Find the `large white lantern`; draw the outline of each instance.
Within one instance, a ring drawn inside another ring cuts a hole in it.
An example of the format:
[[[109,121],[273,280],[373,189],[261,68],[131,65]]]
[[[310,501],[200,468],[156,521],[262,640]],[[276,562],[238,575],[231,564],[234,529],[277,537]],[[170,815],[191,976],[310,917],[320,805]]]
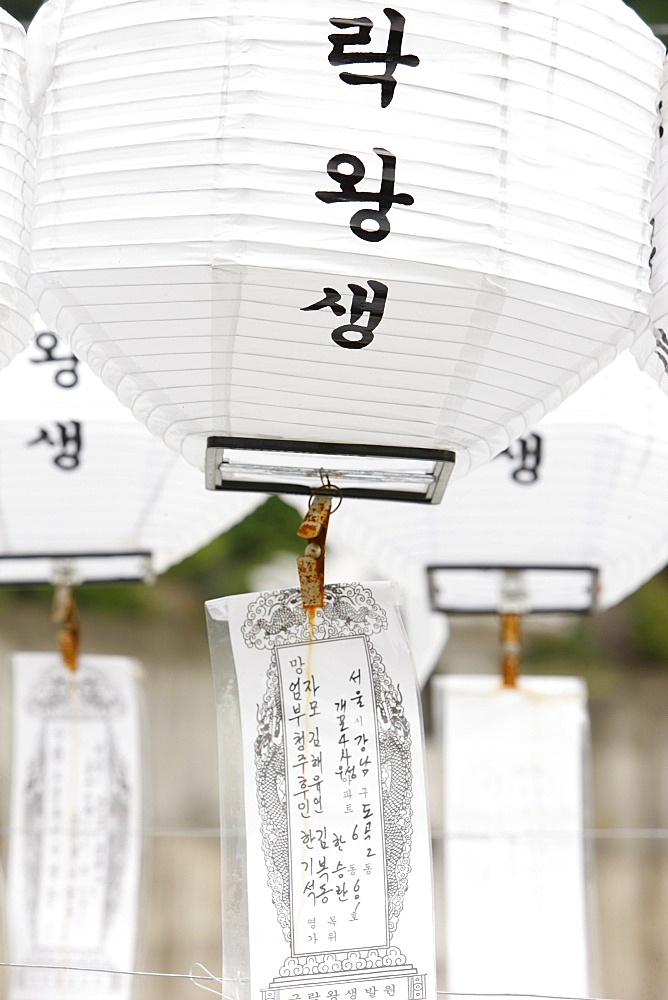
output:
[[[33,288],[43,315],[150,429],[208,474],[211,487],[309,490],[323,468],[352,496],[376,491],[406,499],[439,500],[452,461],[461,475],[498,453],[635,340],[647,319],[651,167],[663,46],[624,2],[493,0],[454,5],[409,0],[395,10],[372,0],[245,1],[122,0],[88,3],[48,0],[29,32],[29,69],[36,148],[32,249]]]
[[[261,495],[217,497],[201,489],[200,476],[179,456],[169,452],[123,409],[111,392],[49,332],[42,330],[27,350],[0,375],[0,585],[43,584],[66,580],[76,583],[146,579],[158,574],[204,545],[252,511],[262,499]]]
[[[668,400],[626,353],[505,452],[461,482],[453,483],[439,509],[406,510],[394,505],[344,503],[336,516],[337,534],[361,555],[392,568],[410,556],[428,566],[433,600],[441,610],[466,613],[492,613],[503,610],[504,601],[517,602],[523,612],[582,611],[610,608],[668,564],[668,528],[664,514],[668,461]]]

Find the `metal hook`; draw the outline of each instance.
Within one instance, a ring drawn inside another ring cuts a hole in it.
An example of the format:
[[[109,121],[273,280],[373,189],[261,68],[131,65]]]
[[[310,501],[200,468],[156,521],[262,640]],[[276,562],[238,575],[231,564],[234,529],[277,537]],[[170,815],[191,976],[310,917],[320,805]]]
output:
[[[330,512],[331,515],[338,510],[343,501],[343,492],[341,488],[331,482],[329,475],[325,470],[320,469],[319,473],[321,481],[321,486],[312,489],[309,503],[309,507],[316,496],[329,496],[338,501]]]

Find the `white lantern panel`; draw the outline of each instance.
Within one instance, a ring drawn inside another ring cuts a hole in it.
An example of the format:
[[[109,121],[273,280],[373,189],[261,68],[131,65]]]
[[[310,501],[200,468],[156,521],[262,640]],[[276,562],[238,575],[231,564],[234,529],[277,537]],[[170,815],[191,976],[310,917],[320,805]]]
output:
[[[366,557],[387,560],[409,556],[431,567],[547,567],[568,572],[570,600],[588,607],[592,602],[591,570],[598,571],[596,604],[604,609],[619,602],[668,563],[668,532],[663,511],[668,463],[668,400],[626,353],[535,427],[533,432],[465,480],[452,484],[439,509],[397,509],[392,504],[344,502],[334,521],[337,533]],[[465,572],[451,575],[447,601],[469,612],[490,610],[490,602],[500,608],[502,574],[491,574],[473,590]],[[537,584],[549,583],[549,593],[534,588],[534,610],[564,599],[565,578],[553,571],[549,580],[543,572]]]
[[[591,881],[585,837],[589,800],[588,724],[585,686],[579,677],[527,677],[514,689],[501,688],[498,676],[435,676],[432,687],[442,811],[442,876],[435,881],[443,922],[438,944],[444,957],[443,990],[455,996],[593,996],[595,991],[595,919],[590,907]]]
[[[139,662],[116,656],[84,656],[74,676],[56,653],[18,653],[13,656],[12,781],[8,855],[7,918],[8,958],[12,965],[7,1000],[111,1000],[130,1000],[136,995],[130,970],[136,965],[142,853],[142,795],[146,796],[141,756]]]
[[[0,377],[0,585],[52,582],[62,568],[71,572],[78,581],[143,579],[161,572],[204,545],[252,511],[263,498],[259,495],[216,496],[206,491],[198,473],[138,424],[101,382],[51,332],[43,331]]]
[[[28,268],[30,243],[31,173],[29,166],[32,150],[28,136],[29,114],[25,86],[25,30],[19,22],[0,8],[0,332],[0,369],[28,344],[34,332],[30,322],[33,307],[27,293]]]
[[[651,207],[653,232],[650,283],[652,294],[650,310],[651,325],[634,346],[634,353],[641,367],[653,376],[668,393],[668,136],[666,132],[668,125],[668,61],[664,66],[661,89],[660,118],[656,157],[655,181]]]
[[[598,594],[598,572],[595,568],[575,566],[535,566],[521,567],[516,564],[509,567],[448,565],[427,567],[432,605],[438,610],[452,614],[507,614],[589,612],[595,608]]]
[[[663,46],[621,0],[601,10],[587,2],[541,4],[476,2],[452,13],[430,0],[411,0],[397,11],[370,0],[334,9],[321,0],[284,5],[250,0],[240,9],[217,2],[48,0],[31,28],[31,68],[38,146],[33,224],[34,287],[43,314],[139,418],[202,469],[208,436],[453,450],[459,475],[490,458],[636,339],[646,320],[650,174]],[[369,18],[369,42],[355,43],[340,17]],[[389,81],[375,82],[389,44],[401,47]],[[365,53],[379,55],[372,65],[353,61]],[[54,63],[49,79],[38,68]]]

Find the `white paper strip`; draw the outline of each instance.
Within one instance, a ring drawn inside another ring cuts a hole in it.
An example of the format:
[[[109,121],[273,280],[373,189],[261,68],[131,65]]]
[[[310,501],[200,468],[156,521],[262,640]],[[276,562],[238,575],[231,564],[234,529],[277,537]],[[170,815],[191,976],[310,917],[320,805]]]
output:
[[[451,992],[533,994],[585,997],[591,994],[585,854],[583,837],[585,788],[583,772],[588,733],[585,686],[580,679],[563,677],[523,678],[518,690],[502,689],[498,676],[452,676],[435,678],[432,682],[443,775],[444,942],[446,971],[443,989]]]
[[[130,970],[134,967],[141,846],[140,826],[141,808],[139,717],[136,686],[137,662],[122,657],[84,656],[75,675],[69,672],[54,653],[18,653],[13,658],[13,763],[7,918],[11,962],[20,965]],[[26,968],[13,970],[9,1000],[106,1000],[128,1000],[132,992],[132,977]]]
[[[430,839],[426,807],[423,740],[416,678],[390,584],[328,586],[325,607],[310,624],[296,589],[211,601],[207,607],[219,712],[223,846],[223,977],[240,982],[236,993],[226,981],[226,992],[247,1000],[418,1000],[436,996]]]

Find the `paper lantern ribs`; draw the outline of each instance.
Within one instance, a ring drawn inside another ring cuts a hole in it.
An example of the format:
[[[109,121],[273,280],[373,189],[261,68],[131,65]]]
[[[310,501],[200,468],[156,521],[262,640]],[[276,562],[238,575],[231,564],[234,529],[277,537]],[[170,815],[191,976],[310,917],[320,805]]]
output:
[[[45,318],[151,430],[208,475],[210,487],[309,492],[324,468],[347,494],[438,501],[454,461],[459,476],[494,456],[636,339],[647,322],[649,199],[663,45],[621,0],[605,4],[485,2],[443,11],[428,0],[412,0],[397,10],[366,0],[334,9],[323,1],[223,3],[217,0],[137,0],[94,4],[48,0],[29,31],[28,74],[35,145],[30,287]]]
[[[655,378],[664,391],[668,392],[668,140],[666,132],[668,124],[668,64],[664,64],[661,90],[659,131],[656,156],[655,182],[652,195],[651,208],[652,243],[650,284],[652,292],[650,311],[651,325],[635,343],[633,351],[640,366]]]
[[[409,514],[390,505],[346,503],[337,515],[338,536],[363,557],[391,569],[409,556],[429,569],[434,606],[451,613],[494,613],[513,600],[516,612],[583,611],[614,606],[657,572],[668,562],[668,534],[662,513],[668,458],[668,401],[627,354],[619,358],[503,454],[451,488],[439,510],[412,510]],[[519,584],[514,594],[502,588],[509,572]]]
[[[0,8],[0,95],[2,100],[0,118],[0,262],[0,369],[27,345],[35,332],[30,321],[33,308],[27,289],[30,237],[29,222],[31,199],[25,195],[30,189],[30,164],[32,152],[29,136],[29,113],[24,88],[25,66],[25,32],[21,25]]]
[[[226,497],[225,502],[201,489],[200,476],[182,458],[170,452],[137,423],[84,364],[79,362],[51,332],[41,331],[25,353],[0,375],[0,585],[42,584],[67,579],[73,584],[121,580],[144,580],[162,572],[201,547],[251,512],[263,498],[259,495]]]

